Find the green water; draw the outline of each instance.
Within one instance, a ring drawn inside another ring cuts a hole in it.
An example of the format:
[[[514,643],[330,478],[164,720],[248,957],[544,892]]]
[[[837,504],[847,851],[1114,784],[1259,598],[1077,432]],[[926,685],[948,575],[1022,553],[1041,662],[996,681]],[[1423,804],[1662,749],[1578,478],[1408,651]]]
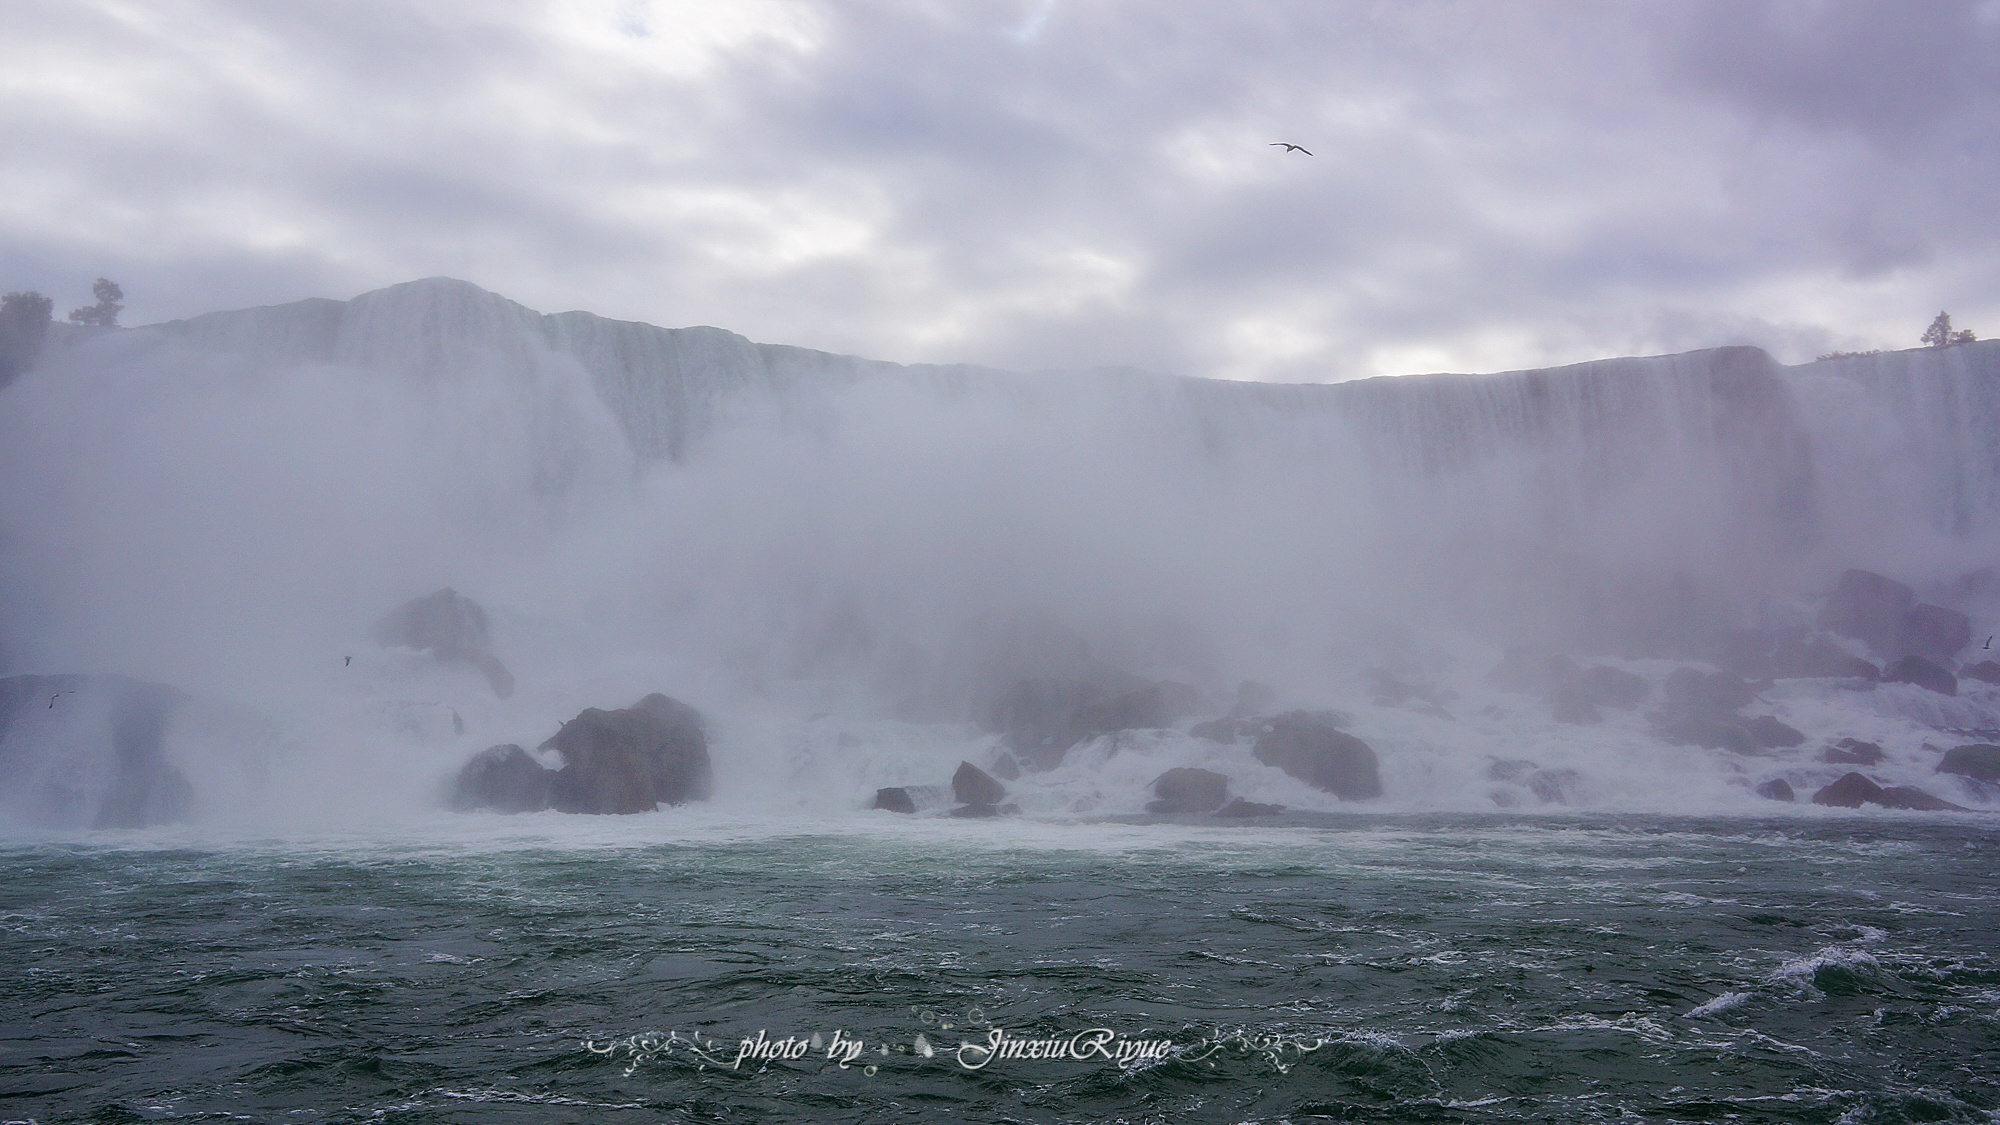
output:
[[[1978,1121],[2000,1120],[2000,835],[1978,824],[1901,816],[1744,821],[1630,817],[1306,818],[1250,831],[1161,823],[994,825],[833,822],[677,838],[668,813],[604,834],[541,817],[539,841],[457,830],[434,839],[298,841],[80,837],[11,842],[0,852],[0,1119],[17,1121],[580,1122]],[[1015,1057],[976,1049],[1012,1041],[1079,1043],[1082,1057]],[[766,1047],[789,1038],[796,1059],[745,1056],[760,1031]]]

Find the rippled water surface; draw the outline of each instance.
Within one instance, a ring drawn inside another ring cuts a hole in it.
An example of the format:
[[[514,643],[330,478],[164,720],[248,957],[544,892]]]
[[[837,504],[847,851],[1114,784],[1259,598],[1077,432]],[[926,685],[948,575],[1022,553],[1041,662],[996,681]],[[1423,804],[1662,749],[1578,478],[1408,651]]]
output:
[[[1609,817],[1312,818],[1241,830],[1168,823],[916,823],[878,818],[743,827],[662,814],[575,827],[563,818],[468,819],[430,834],[277,840],[164,835],[17,840],[0,851],[0,1119],[54,1121],[726,1122],[777,1121],[1994,1121],[2000,1108],[2000,835],[1977,822],[1819,817],[1768,821]]]

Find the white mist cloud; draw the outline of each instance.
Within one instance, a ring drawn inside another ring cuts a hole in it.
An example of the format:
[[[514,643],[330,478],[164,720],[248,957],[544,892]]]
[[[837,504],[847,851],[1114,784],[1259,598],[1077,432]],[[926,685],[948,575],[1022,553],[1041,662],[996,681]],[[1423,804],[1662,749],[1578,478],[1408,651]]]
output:
[[[2000,115],[2000,24],[1981,3],[1574,5],[1431,1],[1380,7],[1273,1],[1212,9],[1121,3],[770,3],[154,2],[25,0],[7,11],[0,287],[40,289],[73,308],[100,274],[124,283],[132,323],[315,295],[342,296],[419,276],[458,275],[542,309],[577,308],[669,325],[714,323],[759,339],[907,361],[965,361],[1028,368],[1107,364],[1241,378],[1322,380],[1423,369],[1494,369],[1748,341],[1800,360],[1818,349],[1909,345],[1940,306],[1983,335],[2000,333],[1992,136]]]

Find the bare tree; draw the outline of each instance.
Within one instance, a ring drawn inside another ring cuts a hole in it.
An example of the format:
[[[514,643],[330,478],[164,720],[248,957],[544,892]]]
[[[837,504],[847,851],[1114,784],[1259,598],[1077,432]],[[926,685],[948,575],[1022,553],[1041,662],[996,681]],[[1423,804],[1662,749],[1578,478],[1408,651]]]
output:
[[[115,283],[100,277],[93,285],[92,291],[97,300],[95,305],[72,310],[68,315],[69,321],[82,325],[92,325],[100,327],[115,327],[117,317],[122,308],[122,289]]]
[[[1971,330],[1953,330],[1949,314],[1941,311],[1921,337],[1919,342],[1932,347],[1942,347],[1957,344],[1974,342],[1976,338]]]

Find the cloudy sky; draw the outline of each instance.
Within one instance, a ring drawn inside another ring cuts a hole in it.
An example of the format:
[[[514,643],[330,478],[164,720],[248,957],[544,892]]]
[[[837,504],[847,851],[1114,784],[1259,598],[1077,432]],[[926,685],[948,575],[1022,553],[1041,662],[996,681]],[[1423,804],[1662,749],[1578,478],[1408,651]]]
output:
[[[967,361],[1019,368],[1126,365],[1195,376],[1316,381],[1433,370],[1480,371],[1751,341],[1795,362],[1826,350],[1910,346],[1939,308],[1986,338],[2000,321],[2000,0],[1697,0],[1648,2],[973,0],[11,0],[0,12],[0,289],[37,289],[73,308],[100,274],[124,284],[128,324],[370,289],[429,275],[459,276],[546,312],[577,308],[665,325],[716,324],[757,339],[905,361]]]

